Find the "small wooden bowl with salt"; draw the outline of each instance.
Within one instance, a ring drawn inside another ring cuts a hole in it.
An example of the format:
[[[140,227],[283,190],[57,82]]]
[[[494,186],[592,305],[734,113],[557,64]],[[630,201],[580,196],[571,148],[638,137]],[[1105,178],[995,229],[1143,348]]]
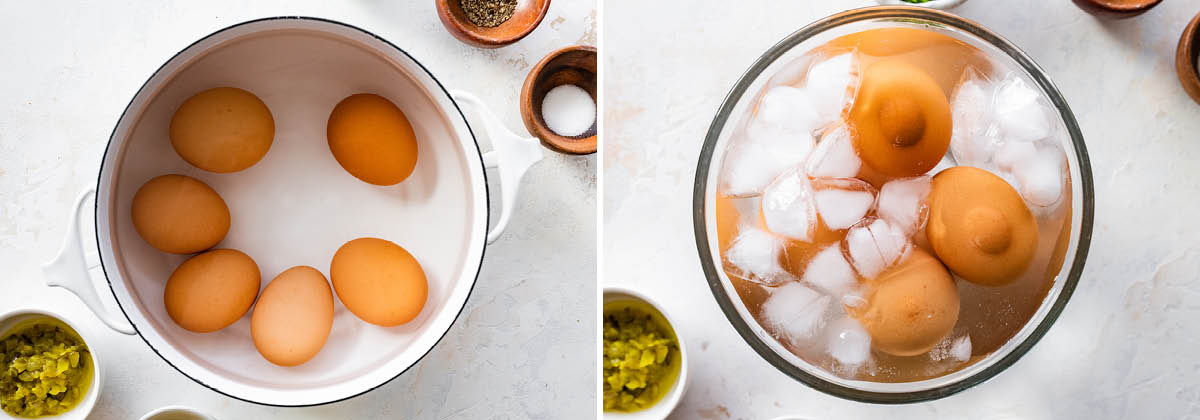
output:
[[[439,18],[451,35],[465,43],[484,48],[498,48],[514,43],[529,34],[538,26],[546,15],[550,4],[550,0],[435,0]]]
[[[526,128],[547,147],[562,153],[573,154],[591,154],[597,152],[597,51],[595,47],[579,45],[562,48],[549,54],[533,67],[526,79],[522,88],[520,109]]]

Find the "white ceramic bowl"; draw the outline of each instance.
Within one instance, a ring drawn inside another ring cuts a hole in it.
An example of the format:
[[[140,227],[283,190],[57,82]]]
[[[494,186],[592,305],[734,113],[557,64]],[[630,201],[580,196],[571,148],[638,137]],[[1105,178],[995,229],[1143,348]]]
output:
[[[936,9],[947,9],[955,7],[965,2],[967,0],[934,0],[923,3],[911,3],[900,0],[876,0],[877,3],[883,5],[901,5],[921,7],[926,7]]]
[[[323,404],[360,395],[403,373],[433,348],[459,315],[477,279],[486,243],[496,239],[509,219],[522,173],[543,156],[538,140],[507,133],[487,109],[477,109],[495,149],[483,154],[459,105],[481,105],[470,93],[450,93],[417,59],[377,35],[349,25],[317,18],[273,17],[238,24],[202,38],[168,60],[133,97],[109,139],[95,189],[95,239],[106,279],[121,312],[106,311],[88,280],[74,220],[60,256],[44,267],[50,284],[74,291],[109,326],[124,333],[136,333],[169,365],[201,385],[231,397],[263,405],[300,406]],[[130,216],[133,193],[150,178],[170,173],[192,176],[214,188],[230,207],[232,228],[216,248],[235,248],[253,257],[261,272],[263,288],[283,270],[300,265],[312,266],[327,275],[333,253],[345,242],[360,237],[385,238],[407,249],[421,265],[428,280],[428,297],[418,317],[403,325],[385,328],[362,322],[335,299],[333,326],[324,347],[315,357],[300,366],[280,367],[259,356],[250,337],[250,315],[219,331],[201,334],[182,329],[167,316],[162,299],[166,279],[188,256],[163,253],[149,246],[134,230]],[[275,139],[265,158],[246,170],[225,174],[209,173],[185,163],[167,142],[169,119],[184,100],[198,92],[217,86],[236,86],[254,93],[267,104],[275,121]],[[416,134],[420,156],[412,175],[398,185],[383,187],[366,184],[346,172],[331,155],[324,130],[331,110],[343,98],[361,92],[380,94],[404,110]],[[489,232],[490,201],[485,166],[498,168],[502,212]],[[76,203],[76,219],[88,203],[86,191]]]
[[[679,374],[672,388],[653,406],[647,409],[631,413],[617,412],[604,412],[602,418],[612,420],[641,420],[664,419],[671,413],[681,400],[687,388],[689,365],[688,353],[685,340],[674,321],[664,309],[654,300],[644,294],[631,289],[619,287],[605,287],[603,298],[604,303],[629,300],[642,302],[647,304],[662,315],[674,332],[680,351],[680,369]]]
[[[0,315],[0,337],[6,335],[8,331],[19,323],[32,319],[49,318],[59,321],[66,325],[82,338],[89,351],[93,365],[92,381],[83,399],[72,409],[60,415],[39,417],[38,420],[85,420],[93,408],[101,391],[103,381],[102,366],[95,348],[89,344],[88,336],[64,317],[50,311],[34,309],[19,309]],[[14,417],[0,409],[0,420],[27,420],[26,418]]]
[[[140,418],[140,420],[216,420],[215,418],[190,407],[182,406],[167,406],[151,411]]]

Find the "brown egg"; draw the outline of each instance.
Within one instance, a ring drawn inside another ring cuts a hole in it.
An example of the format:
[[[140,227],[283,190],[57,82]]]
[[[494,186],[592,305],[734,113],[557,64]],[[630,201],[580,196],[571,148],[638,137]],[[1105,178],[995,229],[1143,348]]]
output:
[[[933,178],[929,202],[930,212],[926,232],[930,244],[941,261],[958,276],[978,284],[992,286],[1007,284],[1022,275],[1031,262],[1038,240],[1038,229],[1034,217],[1018,193],[1003,179],[985,170],[972,167],[960,166],[942,171]]]
[[[822,46],[817,47],[817,51],[828,55],[855,51],[861,55],[902,60],[920,68],[933,78],[948,96],[961,81],[964,68],[974,68],[985,74],[991,74],[994,65],[986,54],[981,54],[977,48],[947,34],[914,27],[889,27],[864,30],[841,36]]]
[[[273,117],[266,105],[256,96],[248,91],[231,87],[218,87],[201,92],[186,100],[175,113],[171,120],[169,132],[172,146],[183,159],[192,165],[209,172],[226,173],[240,171],[254,165],[264,157],[272,144],[275,130]]]
[[[418,149],[414,131],[405,114],[391,102],[381,96],[372,94],[357,94],[346,98],[337,104],[330,115],[327,127],[327,138],[330,149],[336,160],[347,172],[365,182],[381,186],[394,185],[406,179],[414,170],[418,156]]]
[[[346,243],[336,252],[331,262],[330,273],[334,289],[339,299],[351,312],[364,321],[381,326],[395,326],[411,321],[420,313],[426,301],[428,285],[424,271],[414,257],[403,248],[389,241],[376,238],[359,238]]]
[[[317,270],[308,266],[297,266],[280,273],[266,287],[255,305],[251,319],[251,334],[255,347],[263,357],[272,363],[283,366],[295,366],[305,363],[319,353],[330,333],[333,321],[333,296],[326,278]]]
[[[258,293],[261,279],[258,266],[250,257],[239,251],[231,249],[215,249],[192,257],[182,263],[169,277],[164,292],[164,303],[167,313],[176,324],[187,330],[200,333],[216,331],[233,324],[249,310]]]
[[[227,205],[217,192],[203,182],[183,175],[170,174],[156,177],[145,183],[134,195],[131,207],[131,214],[134,228],[145,241],[155,248],[168,253],[185,254],[199,252],[213,247],[224,238],[230,227],[230,215]]]
[[[893,177],[914,176],[925,173],[937,165],[948,149],[951,133],[951,115],[948,101],[943,91],[931,77],[916,67],[898,60],[885,60],[873,64],[864,72],[860,88],[849,114],[850,122],[855,131],[855,148],[865,164],[884,174]]]
[[[923,250],[914,249],[908,259],[884,273],[870,284],[873,289],[866,305],[856,316],[871,336],[873,347],[883,352],[899,356],[911,356],[925,353],[946,337],[957,322],[960,308],[959,296],[956,285],[944,266],[935,258]]]

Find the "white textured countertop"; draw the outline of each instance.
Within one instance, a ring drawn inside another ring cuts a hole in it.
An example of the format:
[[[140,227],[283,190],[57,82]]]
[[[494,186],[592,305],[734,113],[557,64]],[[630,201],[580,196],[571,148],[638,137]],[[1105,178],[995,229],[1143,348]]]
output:
[[[604,257],[605,283],[632,287],[657,297],[675,319],[692,353],[689,391],[673,416],[682,419],[764,419],[788,414],[814,419],[886,418],[891,419],[968,418],[1001,419],[1200,418],[1200,265],[1200,108],[1180,87],[1174,68],[1175,47],[1183,27],[1200,9],[1196,1],[1167,1],[1138,19],[1104,22],[1084,13],[1068,1],[1020,0],[973,0],[952,11],[979,22],[1014,42],[1043,67],[1070,103],[1085,136],[1095,178],[1096,212],[1091,252],[1078,288],[1059,320],[1037,346],[1011,368],[979,386],[935,402],[898,406],[869,405],[837,399],[806,387],[773,368],[747,346],[719,310],[701,271],[693,235],[691,211],[694,171],[705,132],[725,94],[751,63],[773,43],[813,20],[849,8],[874,4],[867,1],[719,2],[607,0],[604,7],[605,148]]]
[[[188,44],[216,30],[245,20],[276,15],[308,15],[338,20],[364,28],[397,44],[423,63],[445,86],[476,92],[513,129],[524,133],[517,106],[519,90],[529,69],[548,52],[568,44],[596,44],[594,2],[556,1],[541,26],[518,44],[498,50],[481,50],[459,43],[442,28],[432,1],[290,1],[240,2],[224,7],[208,2],[82,2],[70,8],[44,2],[4,2],[0,7],[0,265],[0,312],[26,307],[51,308],[66,315],[94,337],[89,344],[100,354],[106,372],[103,392],[91,419],[134,419],[157,407],[179,404],[200,408],[222,419],[283,418],[359,419],[372,418],[586,418],[594,415],[597,379],[594,367],[577,359],[595,352],[595,157],[569,157],[551,152],[528,173],[511,223],[502,239],[488,247],[481,274],[464,311],[441,342],[417,365],[379,389],[343,402],[303,409],[262,407],[225,397],[188,380],[156,356],[139,338],[120,335],[107,329],[68,291],[46,287],[38,264],[52,257],[61,243],[73,199],[87,184],[94,184],[105,144],[125,105],[155,69]]]

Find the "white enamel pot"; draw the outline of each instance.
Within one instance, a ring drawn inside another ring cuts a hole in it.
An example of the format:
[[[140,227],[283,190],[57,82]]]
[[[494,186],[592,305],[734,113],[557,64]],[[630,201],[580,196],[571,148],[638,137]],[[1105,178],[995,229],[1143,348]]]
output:
[[[64,246],[57,257],[44,267],[50,285],[71,289],[107,325],[125,334],[137,334],[169,365],[198,383],[233,398],[264,405],[301,406],[324,404],[360,395],[400,375],[431,350],[458,317],[476,281],[486,244],[496,239],[509,221],[521,177],[544,153],[536,139],[513,135],[471,94],[448,91],[425,67],[399,47],[360,28],[318,18],[278,17],[245,22],[215,32],[180,51],[153,74],[128,105],[109,139],[94,192],[95,239],[104,276],[121,312],[106,310],[93,282],[103,279],[89,276],[79,224],[93,190],[80,194]],[[167,277],[188,256],[167,254],[152,248],[135,233],[130,216],[131,197],[145,181],[166,173],[184,174],[204,181],[222,196],[231,210],[232,228],[218,247],[239,249],[254,258],[261,271],[263,288],[275,275],[292,266],[311,265],[327,275],[332,254],[345,242],[365,235],[393,241],[414,254],[429,279],[428,301],[417,318],[399,327],[383,328],[359,320],[335,299],[334,325],[322,352],[302,366],[284,368],[271,364],[257,354],[249,334],[249,314],[224,330],[203,334],[188,332],[173,323],[164,310],[162,295]],[[266,156],[250,169],[228,174],[209,173],[186,164],[172,149],[167,135],[170,118],[181,103],[195,93],[217,86],[234,86],[253,92],[268,105],[276,122],[275,140]],[[366,184],[347,173],[330,154],[324,128],[333,106],[345,97],[362,91],[383,95],[405,111],[416,132],[420,154],[414,173],[399,185],[382,187]],[[459,104],[476,106],[494,148],[482,154]],[[497,168],[501,193],[498,221],[489,232],[489,195],[484,167]]]

